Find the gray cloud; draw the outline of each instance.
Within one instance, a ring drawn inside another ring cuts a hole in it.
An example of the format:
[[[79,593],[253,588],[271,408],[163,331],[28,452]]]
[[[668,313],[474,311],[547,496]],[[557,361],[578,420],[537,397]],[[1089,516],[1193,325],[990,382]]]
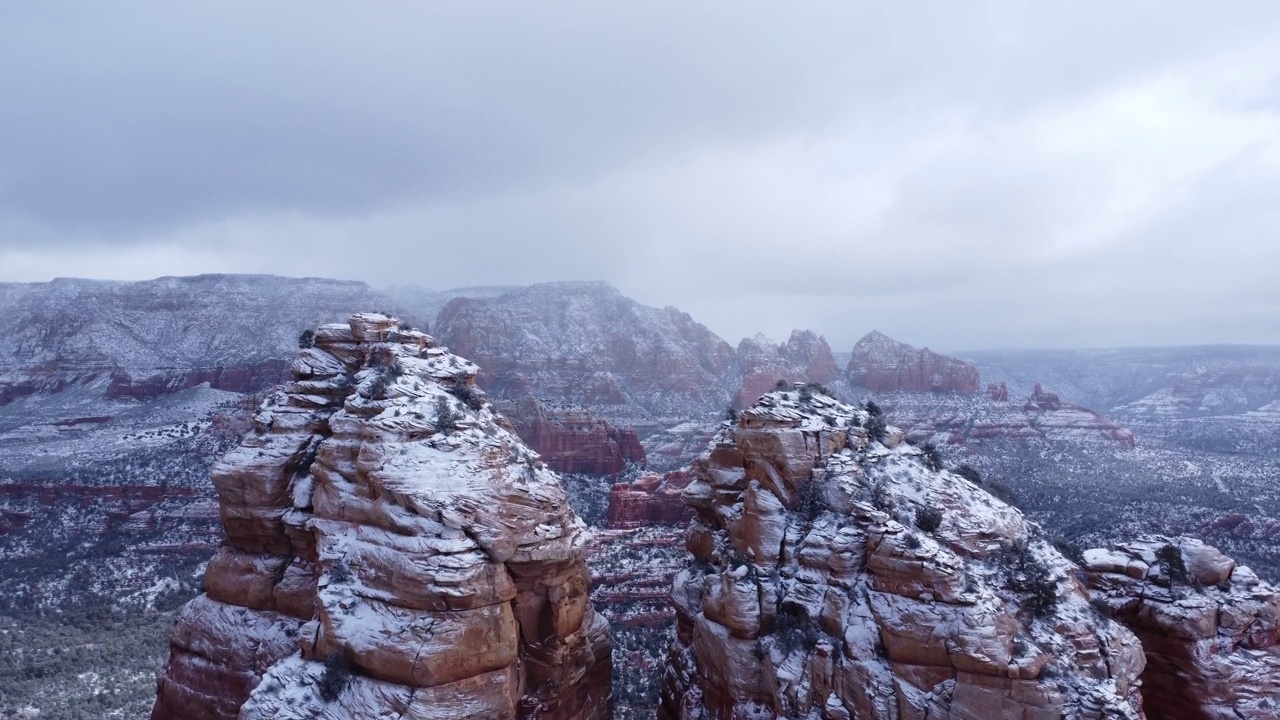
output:
[[[469,4],[223,3],[196,11],[151,2],[4,7],[0,18],[0,170],[0,280],[40,280],[56,275],[128,277],[219,271],[324,275],[440,287],[603,277],[644,302],[678,305],[729,338],[813,326],[842,348],[872,327],[941,348],[1280,341],[1280,190],[1280,6],[1270,2],[1036,3],[991,0],[978,3],[642,3],[630,8],[553,1],[491,11]]]

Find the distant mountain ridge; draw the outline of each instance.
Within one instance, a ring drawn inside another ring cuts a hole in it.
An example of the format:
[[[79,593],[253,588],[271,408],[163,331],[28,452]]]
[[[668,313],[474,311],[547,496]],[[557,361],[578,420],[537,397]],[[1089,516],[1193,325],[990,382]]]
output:
[[[1031,354],[1025,366],[998,353],[965,353],[963,360],[913,348],[873,330],[860,367],[912,389],[876,390],[848,373],[852,352],[835,351],[818,332],[797,329],[782,343],[760,335],[732,346],[683,311],[638,304],[606,283],[550,283],[528,287],[484,287],[439,291],[307,278],[212,275],[131,283],[76,280],[0,285],[0,556],[0,614],[18,600],[61,611],[76,596],[67,578],[84,577],[115,595],[146,603],[188,587],[219,538],[219,514],[208,479],[210,462],[245,432],[245,393],[275,384],[297,348],[299,330],[362,310],[390,310],[425,326],[456,353],[465,341],[491,355],[479,378],[521,439],[551,468],[577,474],[569,493],[603,492],[597,512],[619,527],[646,526],[640,533],[616,548],[617,535],[600,535],[591,575],[607,578],[592,599],[626,611],[624,663],[656,688],[653,668],[665,655],[638,654],[637,626],[668,633],[666,602],[676,548],[683,559],[684,532],[648,524],[684,522],[686,508],[678,498],[695,475],[683,470],[721,432],[733,400],[774,392],[778,380],[789,381],[796,396],[828,390],[863,416],[865,399],[874,398],[903,444],[934,442],[945,466],[980,473],[993,491],[1003,487],[1046,532],[1099,545],[1149,532],[1201,534],[1270,578],[1280,577],[1280,499],[1273,482],[1280,464],[1280,440],[1280,404],[1264,404],[1276,386],[1265,349],[1130,351]],[[990,391],[964,393],[935,380],[942,366],[967,379],[969,366]],[[1122,397],[1126,402],[1104,416],[1085,407],[1113,407],[1089,398]],[[592,474],[636,481],[611,488]],[[153,686],[152,667],[132,680]],[[631,472],[639,462],[662,474]],[[630,707],[647,707],[637,692]]]
[[[669,420],[721,413],[726,406],[746,407],[780,380],[827,384],[851,397],[860,392],[978,392],[979,370],[969,362],[907,345],[874,330],[857,342],[844,369],[824,337],[810,330],[795,330],[784,344],[760,336],[742,340],[735,348],[682,310],[641,305],[605,282],[553,282],[521,287],[473,287],[439,291],[407,286],[381,291],[362,282],[273,276],[213,274],[133,282],[59,279],[46,283],[0,284],[0,406],[24,395],[59,391],[72,385],[100,386],[107,397],[143,400],[201,384],[242,393],[264,389],[284,380],[284,361],[295,350],[299,331],[364,310],[390,310],[435,333],[447,345],[478,360],[485,369],[480,381],[501,402],[528,399],[581,406],[615,424],[647,425],[656,430]]]
[[[847,368],[851,381],[874,392],[888,392],[901,391],[920,392],[933,391],[963,393],[977,393],[980,388],[980,377],[978,369],[968,362],[936,353],[927,348],[919,349],[893,339],[877,331],[872,331],[855,344]]]
[[[497,399],[512,400],[541,394],[541,400],[572,403],[642,420],[647,416],[677,416],[691,411],[706,412],[724,406],[727,395],[724,378],[734,362],[733,348],[708,328],[674,307],[655,308],[632,301],[606,282],[541,283],[491,298],[458,297],[442,309],[433,330],[440,341],[455,351],[472,358],[485,369],[478,382]]]

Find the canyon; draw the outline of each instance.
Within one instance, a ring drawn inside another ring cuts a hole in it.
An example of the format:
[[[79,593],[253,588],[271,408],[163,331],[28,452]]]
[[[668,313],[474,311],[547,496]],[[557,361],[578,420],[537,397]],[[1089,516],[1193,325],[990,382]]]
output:
[[[897,451],[915,463],[931,443],[948,470],[980,477],[979,488],[1013,504],[1047,537],[1064,536],[1082,547],[1113,548],[1153,535],[1190,535],[1253,568],[1262,584],[1279,576],[1280,556],[1272,539],[1280,522],[1280,500],[1272,480],[1280,470],[1274,373],[1280,353],[1265,348],[963,353],[963,359],[915,349],[873,331],[843,354],[814,331],[796,330],[781,344],[761,335],[732,346],[679,310],[646,307],[602,283],[572,283],[436,292],[378,291],[358,283],[256,276],[204,276],[129,283],[62,280],[46,284],[1,287],[0,400],[0,623],[9,622],[7,642],[80,616],[121,633],[173,622],[173,611],[220,571],[226,540],[212,476],[215,460],[235,450],[282,379],[288,387],[302,329],[317,329],[366,308],[388,309],[433,332],[437,347],[466,348],[496,364],[477,363],[475,387],[546,470],[561,472],[568,502],[594,525],[583,537],[592,605],[613,627],[614,714],[622,719],[654,716],[677,613],[667,596],[674,581],[688,566],[683,534],[697,510],[681,499],[697,482],[698,459],[782,380],[787,393],[831,397],[861,419],[870,398],[882,409]],[[115,662],[69,661],[54,684],[4,674],[11,698],[56,712],[66,698],[107,696],[138,713],[156,697],[151,675],[168,660],[157,643]],[[323,658],[313,654],[302,674],[323,676]]]

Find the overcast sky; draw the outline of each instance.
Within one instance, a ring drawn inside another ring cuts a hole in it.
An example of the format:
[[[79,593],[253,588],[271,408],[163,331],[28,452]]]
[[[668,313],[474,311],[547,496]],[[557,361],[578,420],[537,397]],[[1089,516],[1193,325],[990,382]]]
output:
[[[38,281],[63,276],[133,279],[210,272],[261,272],[441,287],[603,278],[643,302],[685,309],[731,341],[760,330],[783,338],[792,326],[818,329],[840,351],[873,326],[908,341],[944,349],[1280,341],[1280,1],[773,2],[511,3],[261,3],[4,3],[0,20],[0,281]]]

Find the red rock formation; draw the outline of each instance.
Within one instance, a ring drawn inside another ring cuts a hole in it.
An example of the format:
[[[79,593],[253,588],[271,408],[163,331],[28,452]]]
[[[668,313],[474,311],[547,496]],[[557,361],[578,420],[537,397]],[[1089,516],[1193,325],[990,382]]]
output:
[[[999,402],[1008,402],[1009,398],[1008,389],[1006,383],[1002,382],[998,384],[988,382],[987,389],[988,396],[993,400]]]
[[[139,282],[120,282],[59,278],[51,282],[0,286],[6,306],[0,317],[0,406],[21,395],[54,393],[73,386],[106,386],[112,398],[147,399],[207,382],[220,389],[252,393],[288,379],[287,362],[297,348],[298,330],[321,321],[345,317],[351,307],[387,306],[391,300],[364,284],[315,278],[288,278],[257,275],[204,275],[192,277],[169,277]]]
[[[692,471],[685,469],[661,474],[647,473],[631,482],[614,484],[610,490],[606,523],[608,527],[616,529],[630,529],[655,525],[681,525],[692,516],[692,512],[681,499],[681,494],[693,478]]]
[[[1057,394],[1045,392],[1040,383],[1036,383],[1032,395],[1024,406],[1024,411],[1033,419],[1031,424],[1044,433],[1068,434],[1073,433],[1099,433],[1125,447],[1132,448],[1136,446],[1135,436],[1131,430],[1122,426],[1099,413],[1086,407],[1062,402]]]
[[[892,339],[874,330],[855,344],[847,369],[851,382],[874,392],[890,392],[894,391],[976,393],[980,390],[979,372],[975,366],[964,361],[935,353],[927,348],[919,349]]]
[[[443,343],[484,366],[478,383],[495,398],[509,401],[533,396],[545,402],[587,406],[598,416],[607,411],[611,416],[683,415],[691,409],[720,410],[726,401],[719,383],[732,366],[733,348],[687,314],[673,308],[660,309],[643,306],[604,283],[546,283],[519,289],[496,298],[457,298],[442,309],[434,326]]]
[[[677,617],[676,635],[664,681],[660,718],[726,720],[741,718],[834,718],[872,720],[911,718],[1142,718],[1137,679],[1145,661],[1136,638],[1120,625],[1095,623],[1075,567],[1036,534],[1020,513],[958,476],[925,468],[919,448],[898,441],[902,433],[892,429],[890,446],[866,439],[866,414],[821,395],[771,393],[743,414],[694,465],[696,476],[683,495],[697,513],[686,543],[695,560],[676,578],[672,591]],[[925,510],[939,511],[930,523]]]
[[[609,714],[610,643],[607,624],[588,603],[589,578],[581,553],[585,526],[572,512],[558,479],[526,448],[472,386],[477,367],[439,348],[421,332],[399,330],[395,319],[368,313],[317,330],[315,347],[302,351],[292,365],[293,382],[267,399],[253,421],[255,430],[213,470],[227,541],[207,566],[204,594],[184,608],[174,629],[172,651],[152,715],[153,720],[246,720],[323,718],[464,718],[604,720]],[[351,677],[326,669],[326,662],[346,665]]]
[[[1142,687],[1147,715],[1152,720],[1274,719],[1280,716],[1275,698],[1280,697],[1280,592],[1258,579],[1252,571],[1198,540],[1186,538],[1157,538],[1128,543],[1108,550],[1085,551],[1087,582],[1095,598],[1115,620],[1126,625],[1139,636],[1148,659]]]
[[[646,437],[643,442],[648,462],[648,467],[660,472],[680,469],[688,466],[708,445],[718,431],[718,423],[688,421],[653,434]]]
[[[568,406],[548,406],[532,399],[526,399],[512,405],[507,412],[517,434],[555,471],[565,473],[579,473],[606,476],[620,473],[630,464],[644,465],[646,460],[645,450],[633,428],[617,428],[604,421],[595,418],[583,408]]]
[[[207,383],[215,389],[246,394],[252,394],[281,384],[290,378],[289,361],[281,359],[269,359],[260,362],[225,367],[197,368],[173,372],[158,372],[143,378],[133,378],[128,371],[120,370],[112,375],[106,394],[109,399],[131,398],[138,400],[147,400]]]
[[[909,430],[914,437],[953,444],[998,439],[1064,441],[1087,446],[1100,440],[1129,448],[1135,447],[1136,441],[1132,430],[1089,408],[1064,402],[1056,395],[1042,390],[1021,403],[1009,403],[993,398],[987,393],[969,396],[951,395],[944,396],[897,393],[878,398],[894,423]]]
[[[737,363],[743,378],[734,399],[734,406],[739,409],[751,406],[761,396],[774,389],[778,381],[828,383],[838,378],[840,374],[829,345],[824,338],[808,330],[793,330],[786,343],[778,344],[763,335],[741,341],[736,351]]]
[[[23,379],[22,380],[0,381],[0,406],[6,405],[20,398],[29,396],[42,391],[56,392],[62,389],[57,385],[46,388],[31,380]]]
[[[1057,394],[1045,392],[1042,387],[1041,383],[1037,382],[1034,387],[1031,395],[1024,407],[1030,411],[1040,410],[1053,411],[1060,410],[1063,406],[1061,399]]]

